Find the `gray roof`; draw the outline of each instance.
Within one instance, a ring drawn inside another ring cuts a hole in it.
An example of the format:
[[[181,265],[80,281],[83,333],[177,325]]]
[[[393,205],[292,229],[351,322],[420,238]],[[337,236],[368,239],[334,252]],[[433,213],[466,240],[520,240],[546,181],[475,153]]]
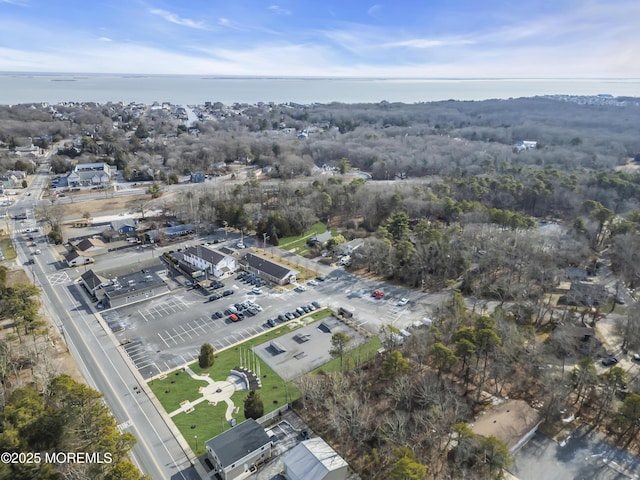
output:
[[[264,258],[247,252],[240,260],[241,264],[249,266],[275,278],[284,279],[291,275],[299,273],[297,270],[290,269],[284,266],[268,260]]]
[[[194,247],[190,247],[185,250],[185,253],[188,254],[193,255],[213,265],[217,264],[225,258],[225,255],[224,255],[218,251],[209,248],[205,246],[198,246]]]
[[[222,247],[218,249],[220,252],[226,255],[233,255],[237,252],[227,247]]]
[[[247,420],[211,439],[206,442],[208,447],[214,451],[224,469],[251,453],[270,443],[270,439],[262,426],[252,419]]]
[[[81,277],[85,284],[92,290],[100,286],[104,281],[101,277],[96,274],[92,269],[90,269],[82,274]]]
[[[136,223],[134,219],[116,219],[118,220],[113,220],[111,223],[111,228],[116,231],[119,231],[121,228],[126,227],[132,227],[135,231],[136,227]]]
[[[164,285],[164,281],[154,272],[148,271],[143,271],[117,277],[112,280],[110,285],[104,287],[105,294],[111,299],[125,296],[137,291],[149,290],[158,286]]]

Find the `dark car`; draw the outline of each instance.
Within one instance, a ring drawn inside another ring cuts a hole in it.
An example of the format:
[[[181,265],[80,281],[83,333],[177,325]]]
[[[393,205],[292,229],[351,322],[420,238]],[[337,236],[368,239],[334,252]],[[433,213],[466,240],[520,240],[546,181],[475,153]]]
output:
[[[235,292],[232,290],[225,290],[224,292],[223,290],[222,296],[226,297],[227,296],[231,295]]]
[[[222,295],[218,294],[214,294],[209,297],[209,301],[214,301],[219,299],[222,298]]]
[[[292,312],[287,312],[286,311],[285,316],[288,320],[292,320],[296,317],[295,316]]]
[[[326,280],[326,276],[319,276],[314,279],[321,282],[324,282]]]
[[[224,313],[220,311],[217,311],[212,314],[212,318],[214,318],[214,317],[219,319],[224,317]]]
[[[618,360],[614,357],[610,357],[603,359],[602,362],[601,362],[603,366],[610,366],[614,365],[618,363]]]
[[[222,282],[216,281],[210,285],[211,290],[212,289],[218,289],[224,287],[224,285]]]
[[[272,327],[272,328],[276,326],[276,322],[272,319],[268,319],[266,323],[271,327]]]
[[[279,314],[277,318],[280,323],[281,321],[281,323],[286,321],[287,319],[284,314]]]
[[[312,303],[311,301],[311,305],[312,305],[317,309],[321,308],[321,306],[319,302],[315,301],[313,301]]]

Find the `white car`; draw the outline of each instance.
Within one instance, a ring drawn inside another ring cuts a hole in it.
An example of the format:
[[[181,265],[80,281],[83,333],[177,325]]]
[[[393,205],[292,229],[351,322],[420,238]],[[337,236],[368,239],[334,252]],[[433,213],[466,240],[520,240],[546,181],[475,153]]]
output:
[[[313,286],[317,286],[318,284],[318,282],[314,280],[311,280],[307,282],[307,285]]]
[[[306,287],[305,287],[302,285],[297,285],[295,289],[296,291],[301,292],[306,291]]]
[[[397,306],[404,306],[408,304],[409,300],[406,298],[402,298],[397,302]]]
[[[257,295],[262,294],[262,290],[258,288],[254,288],[250,291],[254,294]]]
[[[246,248],[244,244],[245,243],[240,242],[236,244],[236,246],[238,249],[242,249]]]

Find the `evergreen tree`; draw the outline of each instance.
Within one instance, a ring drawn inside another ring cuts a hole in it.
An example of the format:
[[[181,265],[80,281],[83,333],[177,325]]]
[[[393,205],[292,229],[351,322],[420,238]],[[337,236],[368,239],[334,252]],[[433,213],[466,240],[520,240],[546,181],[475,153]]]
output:
[[[249,418],[258,419],[264,415],[264,407],[263,402],[259,394],[255,390],[251,390],[248,395],[244,401],[244,415],[248,420]]]
[[[213,366],[215,361],[215,354],[213,346],[207,343],[202,345],[199,357],[199,364],[200,368],[209,368]]]

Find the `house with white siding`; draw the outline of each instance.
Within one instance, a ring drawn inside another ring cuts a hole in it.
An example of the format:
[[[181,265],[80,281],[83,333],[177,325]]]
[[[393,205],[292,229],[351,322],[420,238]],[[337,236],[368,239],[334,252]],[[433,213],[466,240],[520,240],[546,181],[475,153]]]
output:
[[[230,275],[238,269],[237,261],[233,256],[225,254],[219,251],[203,245],[193,247],[189,247],[183,251],[183,261],[200,270],[207,272],[209,276],[220,278]]]

